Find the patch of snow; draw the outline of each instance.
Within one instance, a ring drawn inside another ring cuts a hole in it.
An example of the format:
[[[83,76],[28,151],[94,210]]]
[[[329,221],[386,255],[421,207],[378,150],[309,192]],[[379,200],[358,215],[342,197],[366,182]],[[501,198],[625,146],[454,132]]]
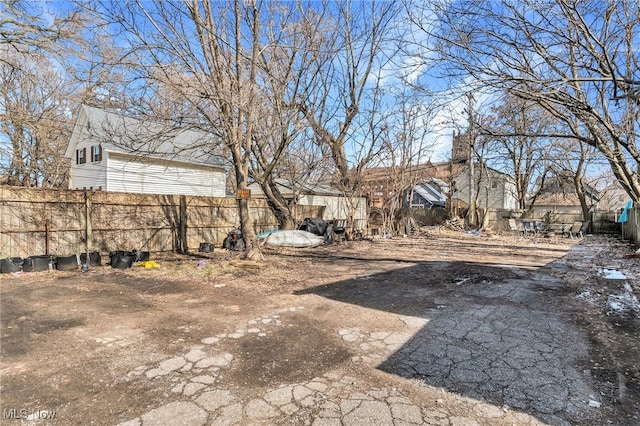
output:
[[[600,272],[604,279],[622,280],[626,279],[626,276],[620,272],[616,270],[610,269],[601,269]]]
[[[576,296],[577,299],[586,301],[587,302],[591,304],[596,304],[597,300],[597,296],[592,295],[590,291],[586,290]]]
[[[459,286],[460,285],[464,283],[469,280],[471,279],[467,277],[464,278],[461,278],[456,281],[455,284]]]
[[[599,408],[601,407],[601,403],[597,401],[593,400],[590,400],[588,404],[589,407],[594,408]]]
[[[624,284],[625,293],[616,295],[609,295],[607,302],[607,315],[627,316],[640,317],[640,304],[637,298],[633,293],[631,286],[627,283]]]

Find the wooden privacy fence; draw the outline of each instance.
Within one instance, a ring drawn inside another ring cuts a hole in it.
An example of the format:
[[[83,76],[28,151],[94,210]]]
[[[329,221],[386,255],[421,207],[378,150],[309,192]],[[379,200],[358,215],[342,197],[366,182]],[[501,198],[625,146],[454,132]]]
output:
[[[155,195],[120,193],[86,190],[59,190],[0,186],[0,257],[13,256],[28,256],[45,254],[66,255],[88,251],[108,252],[113,250],[174,251],[197,251],[200,242],[209,242],[220,246],[228,231],[240,224],[236,200],[232,198],[219,198],[171,195]],[[258,233],[279,227],[277,221],[264,200],[249,200],[255,229]],[[313,216],[320,207],[310,206],[302,214]]]
[[[633,241],[637,246],[640,246],[640,205],[635,202],[633,207],[627,210],[627,221],[622,224],[622,232],[623,238]]]

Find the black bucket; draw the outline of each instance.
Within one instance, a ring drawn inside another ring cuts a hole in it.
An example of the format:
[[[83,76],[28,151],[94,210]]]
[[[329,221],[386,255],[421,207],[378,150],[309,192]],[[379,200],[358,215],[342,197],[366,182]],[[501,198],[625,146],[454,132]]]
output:
[[[100,266],[101,264],[101,256],[99,252],[89,252],[88,255],[89,262],[87,262],[87,253],[81,253],[80,256],[80,260],[81,264],[87,264],[87,263],[92,266]]]
[[[136,256],[135,261],[137,262],[146,261],[150,260],[150,252],[148,251],[136,251],[135,254]]]
[[[79,259],[78,255],[75,254],[67,256],[61,257],[57,257],[56,268],[58,270],[64,271],[75,270],[79,268]]]
[[[33,259],[31,259],[31,257],[24,259],[22,267],[22,271],[27,272],[33,272]]]
[[[0,260],[0,273],[13,273],[22,271],[22,267],[24,262],[22,258],[5,258]]]
[[[209,253],[214,252],[214,246],[212,243],[206,242],[201,242],[199,246],[199,252],[204,253]]]
[[[49,269],[49,264],[52,260],[52,257],[49,255],[38,255],[36,256],[31,256],[25,259],[24,258],[23,271],[28,272],[36,272],[45,271]]]
[[[120,269],[127,269],[131,267],[137,256],[135,252],[119,251],[111,251],[110,254],[110,264],[113,268]]]

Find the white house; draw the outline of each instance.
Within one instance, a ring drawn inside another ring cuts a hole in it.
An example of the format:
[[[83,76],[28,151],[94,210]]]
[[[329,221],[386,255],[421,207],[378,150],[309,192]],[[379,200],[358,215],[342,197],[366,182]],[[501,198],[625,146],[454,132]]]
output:
[[[65,155],[72,160],[69,183],[70,189],[92,188],[110,191],[155,194],[173,194],[220,197],[225,197],[226,167],[222,159],[213,153],[214,144],[209,136],[202,132],[172,128],[157,123],[138,120],[89,106],[83,105],[80,109]]]
[[[504,209],[509,210],[518,208],[516,194],[516,189],[512,177],[506,174],[491,168],[485,167],[478,163],[474,163],[474,193],[477,194],[477,206],[483,209],[487,208],[492,209]],[[469,168],[467,164],[456,165],[456,169],[452,175],[452,181],[454,188],[454,192],[452,195],[452,202],[461,207],[467,207],[470,199],[470,191]]]

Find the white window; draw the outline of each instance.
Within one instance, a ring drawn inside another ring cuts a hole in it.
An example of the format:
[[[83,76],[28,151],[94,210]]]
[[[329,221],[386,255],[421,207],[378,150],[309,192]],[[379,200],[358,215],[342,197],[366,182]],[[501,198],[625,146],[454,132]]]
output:
[[[101,145],[96,145],[98,146],[92,146],[91,153],[91,161],[94,162],[98,162],[102,160],[102,149]]]
[[[77,149],[76,152],[76,164],[82,164],[86,163],[86,148],[81,148],[83,149]]]

